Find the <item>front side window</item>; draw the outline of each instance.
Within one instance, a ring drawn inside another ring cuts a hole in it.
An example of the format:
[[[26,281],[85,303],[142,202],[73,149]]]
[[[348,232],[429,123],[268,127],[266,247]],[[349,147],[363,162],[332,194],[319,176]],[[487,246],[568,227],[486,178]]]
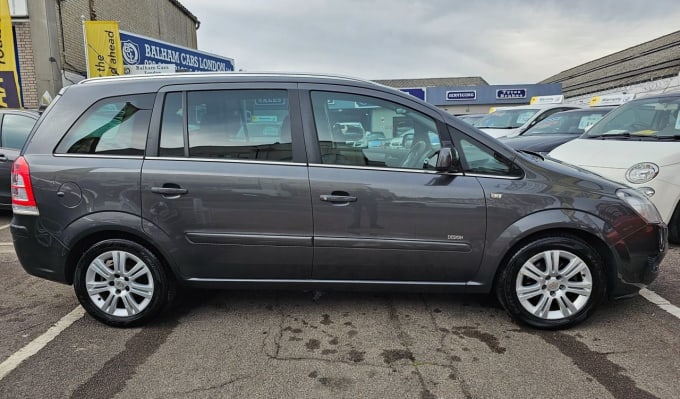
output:
[[[292,161],[292,145],[288,98],[288,93],[284,90],[211,90],[186,92],[186,113],[182,107],[182,97],[185,93],[170,93],[165,97],[161,125],[160,156],[186,156],[197,158],[211,158],[280,161]],[[184,131],[186,127],[188,142],[184,141]]]
[[[21,150],[26,140],[36,121],[36,119],[27,116],[12,114],[5,114],[2,120],[1,147]]]
[[[372,97],[346,93],[313,91],[311,95],[316,129],[321,153],[321,162],[327,164],[414,169],[435,169],[431,161],[441,148],[436,122],[431,117],[396,103]]]
[[[465,173],[494,176],[515,177],[519,177],[523,176],[523,171],[510,160],[499,153],[481,143],[450,128],[454,137],[458,137],[457,146],[462,151],[462,166]]]
[[[137,156],[144,155],[145,148],[154,94],[141,94],[137,95],[116,97],[101,100],[88,109],[76,122],[62,139],[54,152],[60,154],[83,154]]]

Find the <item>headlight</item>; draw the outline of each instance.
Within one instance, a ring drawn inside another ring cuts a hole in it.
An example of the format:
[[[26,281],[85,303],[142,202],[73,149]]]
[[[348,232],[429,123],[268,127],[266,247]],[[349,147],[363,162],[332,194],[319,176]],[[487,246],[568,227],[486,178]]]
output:
[[[625,176],[628,181],[635,184],[641,184],[650,181],[657,176],[659,171],[659,167],[655,164],[650,162],[641,162],[643,163],[638,163],[630,167],[627,171]]]
[[[624,201],[636,211],[647,223],[654,224],[658,224],[662,222],[660,214],[652,202],[645,196],[634,189],[620,189],[615,192],[619,198]]]

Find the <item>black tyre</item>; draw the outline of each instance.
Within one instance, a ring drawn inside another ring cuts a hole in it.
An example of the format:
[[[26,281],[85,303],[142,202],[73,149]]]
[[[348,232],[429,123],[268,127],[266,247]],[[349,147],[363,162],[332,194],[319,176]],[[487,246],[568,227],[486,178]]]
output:
[[[676,244],[680,244],[680,203],[674,211],[668,226],[669,237],[668,238],[670,243]]]
[[[111,239],[96,243],[84,252],[76,267],[74,279],[74,289],[81,304],[90,315],[103,323],[117,327],[127,327],[141,325],[158,315],[167,303],[174,290],[173,282],[156,256],[142,245],[124,239]]]
[[[539,329],[558,329],[570,327],[586,319],[603,299],[606,289],[603,265],[600,255],[594,247],[574,236],[563,235],[540,237],[522,247],[514,253],[499,276],[496,286],[496,294],[503,306],[513,319]]]

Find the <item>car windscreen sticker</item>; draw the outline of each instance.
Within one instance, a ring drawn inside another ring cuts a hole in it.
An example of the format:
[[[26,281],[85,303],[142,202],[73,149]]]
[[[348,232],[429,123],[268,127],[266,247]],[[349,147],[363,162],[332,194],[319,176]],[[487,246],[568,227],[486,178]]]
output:
[[[676,118],[675,126],[675,130],[680,130],[680,112],[678,112]]]

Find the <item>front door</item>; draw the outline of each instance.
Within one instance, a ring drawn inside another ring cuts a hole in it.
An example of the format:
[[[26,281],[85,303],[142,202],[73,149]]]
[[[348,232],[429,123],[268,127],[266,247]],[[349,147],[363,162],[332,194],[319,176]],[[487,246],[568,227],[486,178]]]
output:
[[[392,99],[376,96],[351,94],[319,88],[308,92],[314,123],[310,130],[315,131],[319,151],[309,170],[314,219],[314,278],[340,280],[465,282],[477,269],[482,256],[486,225],[485,201],[482,189],[476,178],[457,174],[436,172],[433,167],[442,144],[451,145],[446,132],[441,132],[433,116],[418,111]],[[342,127],[350,124],[360,124],[365,132],[363,139],[348,136]]]
[[[304,158],[304,150],[294,149],[293,142],[301,138],[299,108],[294,85],[260,89],[249,89],[243,86],[227,85],[219,89],[189,89],[164,94],[157,156],[145,158],[142,174],[142,198],[145,227],[150,234],[158,230],[166,239],[163,245],[175,260],[185,278],[204,280],[243,279],[305,279],[310,277],[312,262],[312,215],[307,170]]]

